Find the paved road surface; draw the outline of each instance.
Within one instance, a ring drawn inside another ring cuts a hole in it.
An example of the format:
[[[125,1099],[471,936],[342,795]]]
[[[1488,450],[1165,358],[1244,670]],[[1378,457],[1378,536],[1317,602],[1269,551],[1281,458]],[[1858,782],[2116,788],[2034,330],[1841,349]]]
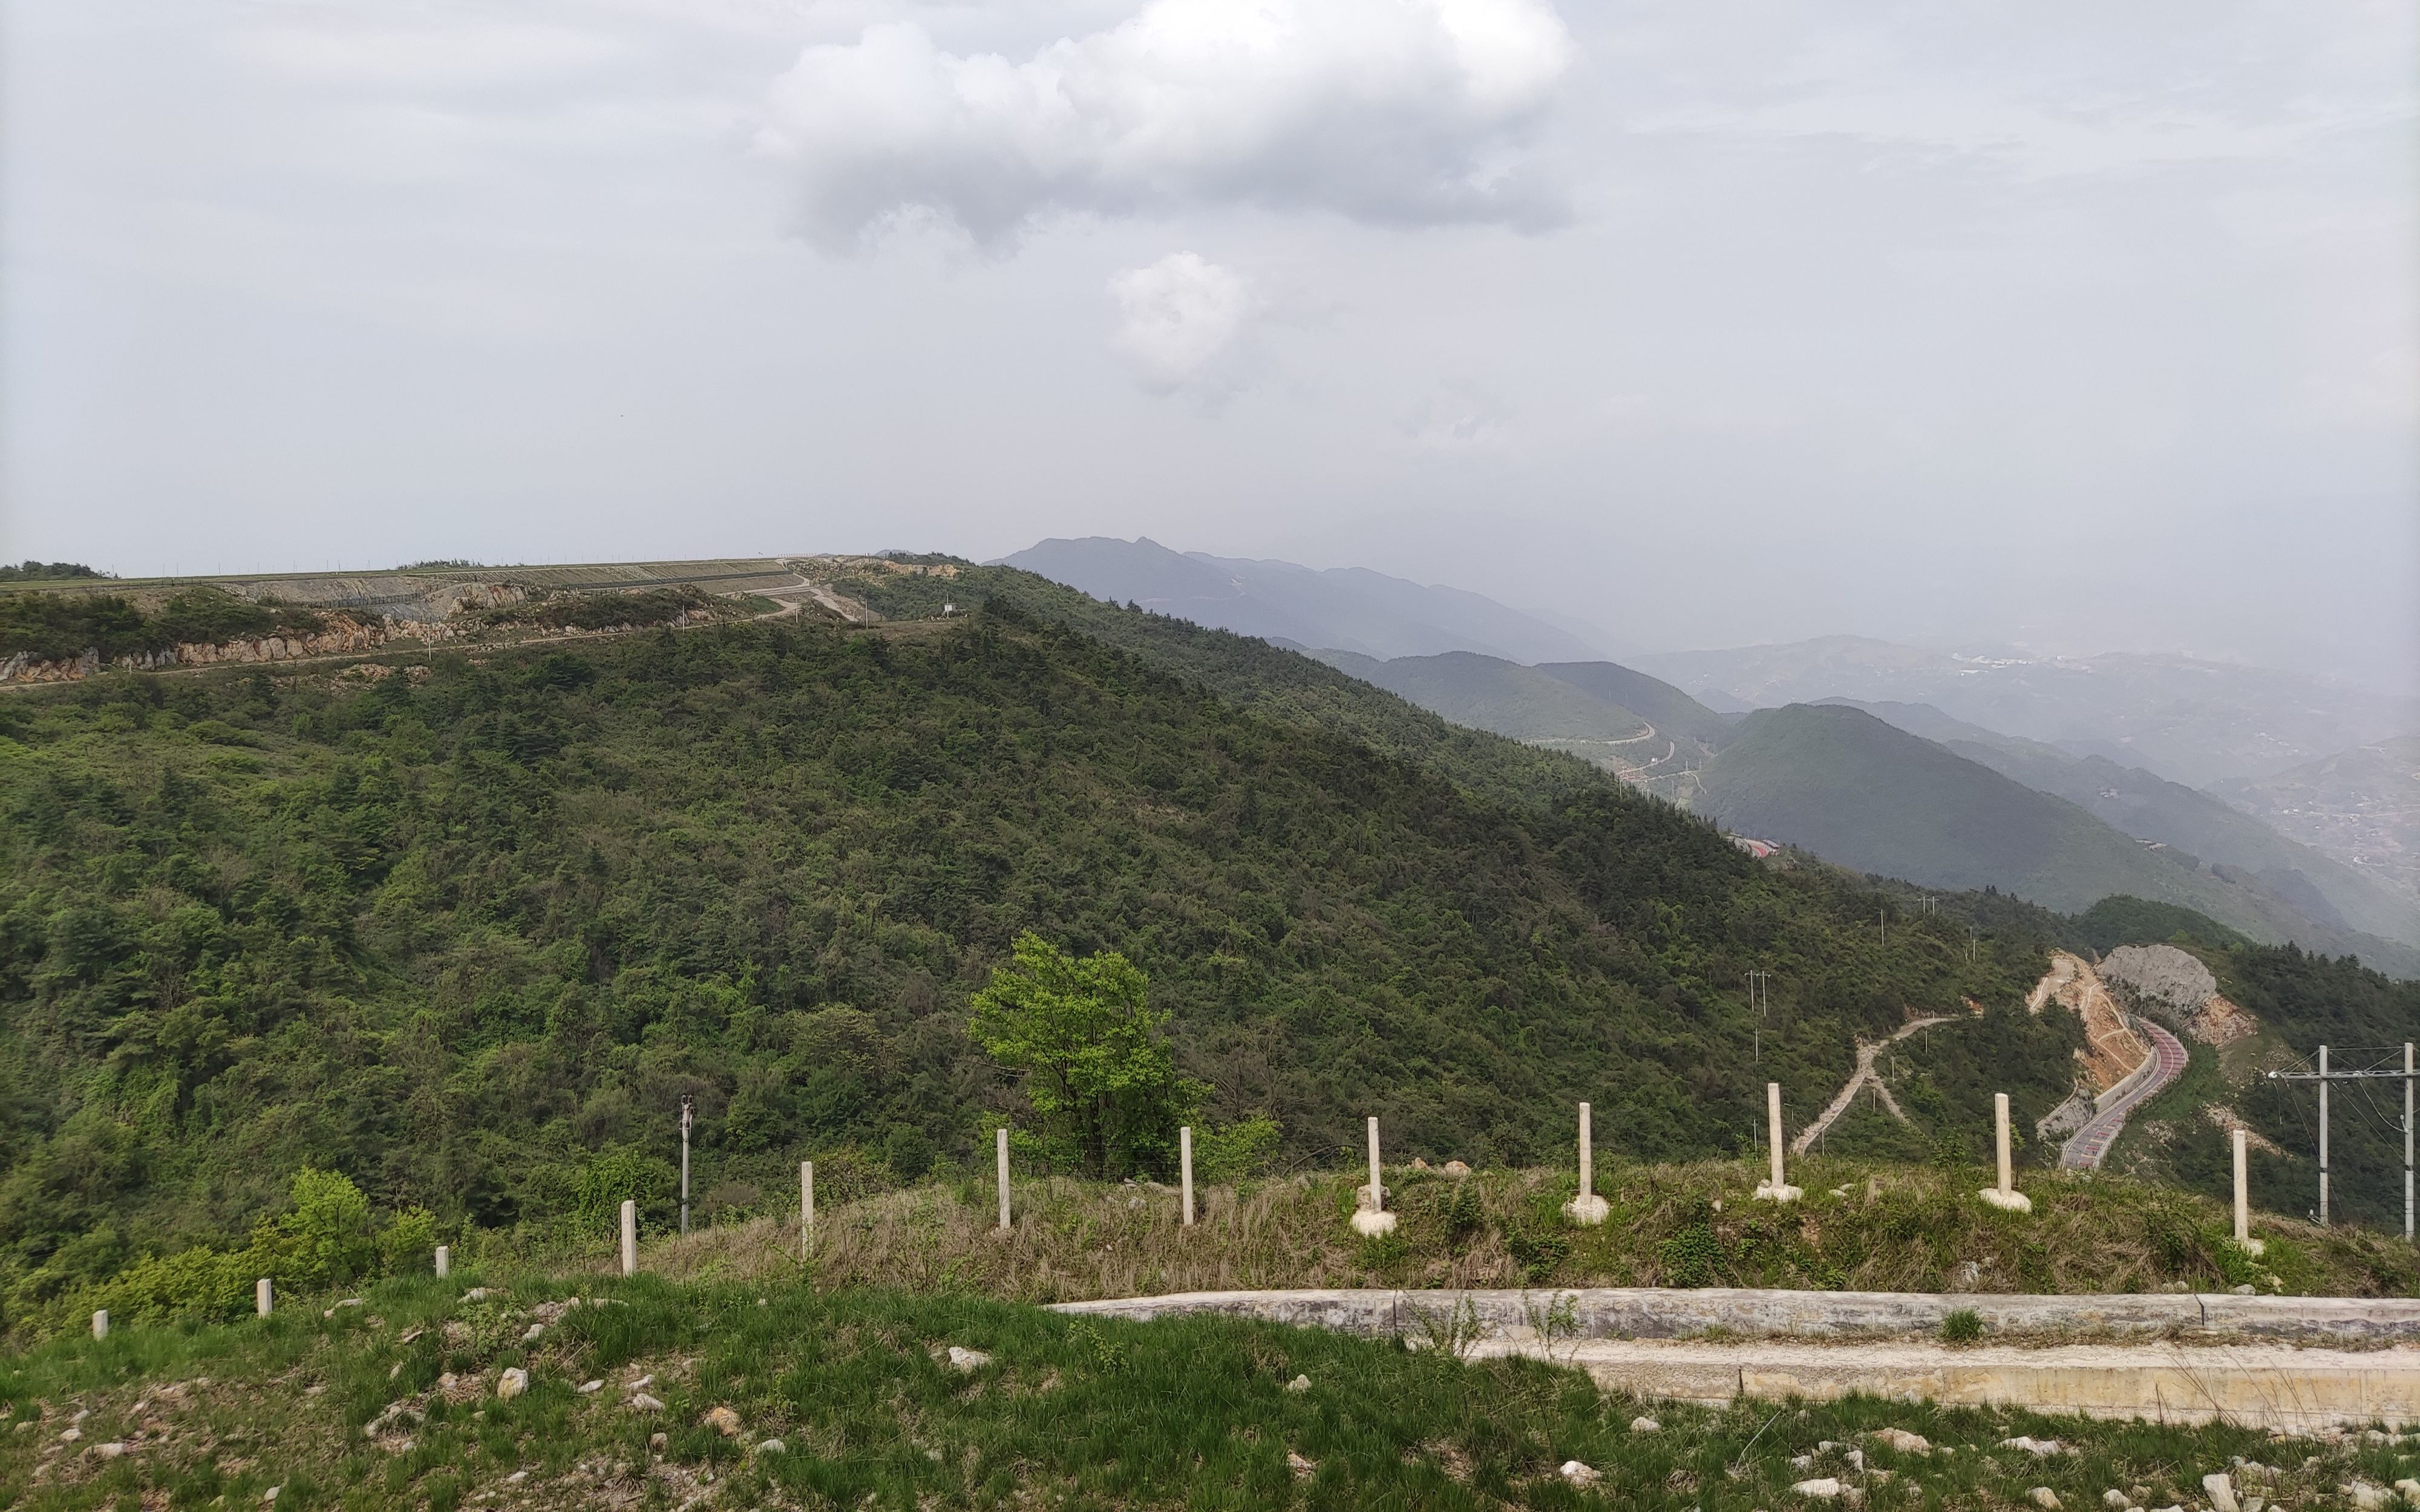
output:
[[[2184,1046],[2164,1027],[2144,1017],[2133,1021],[2149,1041],[2158,1063],[2155,1073],[2108,1108],[2100,1112],[2063,1145],[2060,1160],[2062,1167],[2073,1169],[2097,1169],[2125,1123],[2128,1114],[2177,1080],[2189,1060]]]

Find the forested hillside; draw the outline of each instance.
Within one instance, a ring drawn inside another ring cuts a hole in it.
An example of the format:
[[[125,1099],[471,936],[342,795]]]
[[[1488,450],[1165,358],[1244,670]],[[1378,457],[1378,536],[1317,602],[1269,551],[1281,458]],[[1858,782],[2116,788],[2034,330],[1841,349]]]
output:
[[[1852,706],[1794,704],[1748,715],[1700,775],[1704,797],[1694,806],[1737,832],[1801,845],[1836,863],[1952,889],[1995,885],[2056,910],[2075,913],[2114,893],[2153,898],[2192,908],[2254,938],[2352,951],[2401,973],[2420,972],[2420,949],[2314,919],[2254,879],[2172,849],[2152,850],[2063,798],[2040,791]]]
[[[1733,1151],[1750,1141],[1763,1079],[1784,1082],[1793,1122],[1811,1115],[1850,1067],[1852,1038],[1971,997],[1986,1005],[1992,1059],[1944,1090],[1979,1140],[1993,1087],[2045,1108],[2064,1092],[2071,1023],[2011,1011],[2038,967],[2041,916],[1998,899],[1979,945],[1955,916],[1869,924],[1895,898],[1814,867],[1783,873],[1752,863],[1704,825],[1566,760],[1453,728],[1301,656],[1101,605],[1083,612],[1153,659],[1038,618],[1007,596],[974,616],[856,630],[783,621],[361,667],[107,678],[0,699],[0,1265],[19,1306],[166,1245],[240,1231],[309,1164],[344,1171],[382,1205],[426,1204],[446,1224],[595,1224],[634,1189],[663,1217],[678,1099],[696,1098],[704,1205],[746,1209],[783,1190],[796,1158],[817,1154],[838,1181],[902,1178],[967,1153],[1018,1100],[965,1039],[966,999],[1023,929],[1078,951],[1121,949],[1147,972],[1187,1072],[1214,1085],[1213,1121],[1265,1112],[1283,1126],[1287,1159],[1333,1160],[1375,1112],[1398,1152],[1497,1163],[1559,1153],[1576,1098],[1596,1103],[1600,1141],[1642,1158]],[[1761,1027],[1739,989],[1750,966],[1774,971],[1773,1007]]]
[[[2068,800],[2130,836],[2181,851],[2296,907],[2313,921],[2338,931],[2360,931],[2408,946],[2420,946],[2420,908],[2396,895],[2381,881],[2285,835],[2211,795],[2100,756],[2077,756],[2042,742],[2007,736],[1956,720],[1926,705],[1899,703],[1850,704],[2034,789]]]
[[[1466,652],[1384,660],[1329,649],[1312,653],[1341,670],[1462,724],[1527,741],[1612,742],[1645,738],[1650,727],[1641,715],[1538,669]]]

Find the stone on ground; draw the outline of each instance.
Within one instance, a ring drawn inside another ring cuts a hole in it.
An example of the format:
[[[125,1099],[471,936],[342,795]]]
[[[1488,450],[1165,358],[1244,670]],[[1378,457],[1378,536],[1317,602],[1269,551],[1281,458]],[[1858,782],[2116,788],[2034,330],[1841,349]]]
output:
[[[2029,1436],[2020,1435],[2001,1440],[1999,1447],[2024,1450],[2038,1457],[2045,1457],[2072,1454],[2075,1450],[2057,1440],[2039,1440]]]
[[[1874,1432],[1873,1437],[1883,1444],[1899,1453],[1921,1455],[1931,1453],[1932,1446],[1923,1435],[1894,1427],[1886,1427]]]
[[[520,1367],[508,1367],[501,1373],[495,1393],[500,1399],[510,1399],[527,1392],[529,1381],[528,1371]]]
[[[2056,1512],[2061,1504],[2055,1491],[2049,1487],[2034,1487],[2027,1491],[2028,1498],[2037,1505],[2043,1508],[2048,1512]]]
[[[1652,1417],[1639,1416],[1632,1420],[1630,1427],[1632,1431],[1641,1433],[1655,1433],[1660,1431],[1660,1423]]]
[[[1793,1485],[1792,1490],[1798,1494],[1806,1497],[1827,1500],[1838,1497],[1842,1489],[1840,1482],[1836,1477],[1823,1477],[1798,1482]]]
[[[1285,1388],[1288,1392],[1299,1394],[1308,1392],[1312,1384],[1307,1375],[1299,1374],[1288,1382]]]
[[[947,1356],[950,1365],[954,1369],[970,1372],[981,1368],[991,1363],[991,1357],[987,1352],[967,1349],[954,1345],[949,1347]]]
[[[2223,1473],[2203,1475],[2201,1483],[2214,1512],[2241,1512],[2230,1476]]]
[[[1577,1487],[1588,1487],[1595,1484],[1603,1478],[1599,1471],[1576,1459],[1565,1461],[1559,1468],[1559,1474],[1566,1482]]]
[[[741,1429],[741,1422],[737,1413],[727,1405],[718,1405],[705,1413],[703,1419],[704,1425],[713,1427],[724,1437],[737,1437]]]

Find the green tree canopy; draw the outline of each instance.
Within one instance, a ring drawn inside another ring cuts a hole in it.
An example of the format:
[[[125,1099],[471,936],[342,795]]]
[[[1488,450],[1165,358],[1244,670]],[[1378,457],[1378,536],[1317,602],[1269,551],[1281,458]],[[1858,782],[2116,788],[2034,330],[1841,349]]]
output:
[[[1121,954],[1108,950],[1078,960],[1030,931],[1015,940],[1012,962],[993,970],[985,986],[973,999],[970,1033],[1001,1066],[1023,1074],[1025,1093],[1041,1120],[1040,1138],[1050,1160],[1100,1179],[1167,1170],[1173,1165],[1177,1128],[1191,1119],[1211,1088],[1177,1072],[1171,1051],[1159,1033],[1170,1016],[1146,1008],[1146,976]]]

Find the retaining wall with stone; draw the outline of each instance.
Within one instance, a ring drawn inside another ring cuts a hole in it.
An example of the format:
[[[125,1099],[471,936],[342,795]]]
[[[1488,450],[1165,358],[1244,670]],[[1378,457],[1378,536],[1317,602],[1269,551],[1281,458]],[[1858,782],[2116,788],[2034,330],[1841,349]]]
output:
[[[1202,1312],[1452,1347],[1467,1357],[1526,1355],[1585,1369],[1604,1386],[1652,1398],[1722,1403],[1737,1397],[1828,1399],[1854,1394],[1957,1405],[1995,1405],[2184,1422],[2220,1419],[2290,1431],[2376,1423],[2420,1424],[2420,1300],[2292,1298],[2193,1294],[2058,1296],[1626,1288],[1412,1291],[1371,1289],[1204,1292],[1057,1304],[1059,1313],[1141,1320]],[[1990,1333],[2028,1336],[2036,1343],[1950,1346],[1935,1341],[1942,1320],[1959,1309],[1974,1310]]]
[[[1583,1339],[1673,1339],[1710,1334],[1821,1337],[1932,1335],[1954,1311],[1972,1310],[1989,1332],[2035,1335],[2211,1334],[2266,1340],[2373,1344],[2420,1341],[2420,1300],[2310,1298],[2185,1293],[2049,1295],[1807,1291],[1740,1288],[1574,1288],[1439,1290],[1342,1288],[1201,1292],[1060,1304],[1057,1312],[1139,1319],[1202,1311],[1373,1335],[1420,1336],[1459,1317],[1484,1336],[1516,1338],[1539,1332]]]

